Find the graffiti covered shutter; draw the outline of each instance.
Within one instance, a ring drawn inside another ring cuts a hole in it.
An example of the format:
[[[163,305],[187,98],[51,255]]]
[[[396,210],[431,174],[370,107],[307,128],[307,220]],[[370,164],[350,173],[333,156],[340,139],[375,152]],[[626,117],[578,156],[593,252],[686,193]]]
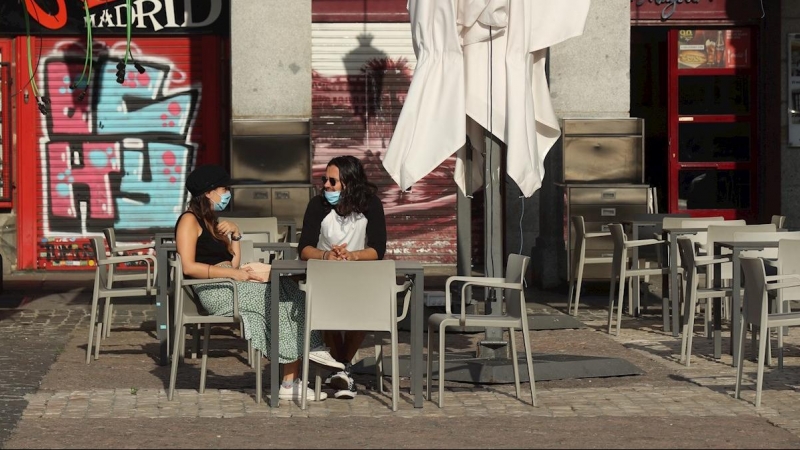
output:
[[[184,180],[196,161],[214,162],[220,159],[219,121],[225,116],[219,114],[219,38],[212,36],[163,38],[136,37],[131,48],[132,58],[146,69],[140,74],[129,59],[124,84],[117,83],[117,65],[125,55],[125,41],[104,37],[95,38],[93,70],[88,86],[81,76],[84,65],[84,43],[80,38],[44,39],[37,75],[39,90],[51,99],[50,114],[41,117],[37,128],[38,144],[38,164],[41,189],[38,193],[37,243],[37,264],[38,268],[86,267],[91,254],[87,236],[102,233],[103,228],[114,227],[120,239],[131,242],[151,241],[155,232],[171,231],[186,202]],[[80,86],[74,90],[69,88],[73,82]]]
[[[410,192],[402,192],[383,168],[380,157],[387,148],[404,102],[416,62],[411,39],[410,25],[406,23],[313,23],[312,28],[312,65],[313,101],[312,105],[313,173],[315,182],[324,174],[325,166],[332,157],[350,154],[362,159],[370,181],[378,185],[386,213],[388,238],[387,257],[394,259],[413,259],[432,264],[456,264],[456,187],[453,179],[454,157],[450,159],[414,186]]]

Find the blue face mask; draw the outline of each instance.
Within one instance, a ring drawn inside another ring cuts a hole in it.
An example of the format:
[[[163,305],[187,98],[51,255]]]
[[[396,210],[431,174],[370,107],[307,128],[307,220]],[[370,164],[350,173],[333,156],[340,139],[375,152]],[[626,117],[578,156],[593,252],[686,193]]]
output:
[[[223,211],[227,206],[231,198],[231,193],[229,192],[224,192],[226,193],[220,195],[220,202],[214,202],[214,210],[217,211]]]
[[[334,191],[332,192],[326,191],[325,190],[324,195],[326,199],[331,205],[335,205],[339,203],[341,191]]]

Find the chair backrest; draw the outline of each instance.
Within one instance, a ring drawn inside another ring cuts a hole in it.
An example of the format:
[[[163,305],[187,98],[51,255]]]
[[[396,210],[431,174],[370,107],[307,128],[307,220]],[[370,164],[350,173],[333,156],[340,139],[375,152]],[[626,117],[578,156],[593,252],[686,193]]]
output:
[[[191,287],[184,285],[184,278],[180,254],[176,252],[173,259],[169,262],[172,273],[174,288],[172,291],[174,294],[175,321],[176,325],[181,315],[190,316],[207,316],[208,312],[203,308],[199,300]]]
[[[104,238],[100,236],[92,236],[90,239],[94,252],[96,264],[96,275],[99,279],[100,287],[105,288],[110,288],[110,272],[112,269],[112,265],[108,264],[102,264],[108,257],[106,253]]]
[[[680,264],[684,271],[684,275],[685,279],[684,283],[687,288],[687,294],[689,289],[695,289],[697,282],[697,275],[694,244],[690,238],[681,235],[677,240],[681,260]]]
[[[527,311],[523,311],[524,305],[524,284],[525,274],[531,257],[512,253],[508,255],[506,267],[506,274],[505,279],[506,283],[519,285],[519,289],[508,289],[505,291],[506,313],[509,316],[519,318],[526,317]]]
[[[109,227],[104,229],[103,228],[103,233],[107,242],[108,242],[109,248],[113,255],[116,250],[117,245],[116,240],[115,231],[113,227]]]
[[[580,256],[584,253],[585,241],[585,234],[586,234],[584,217],[579,215],[571,216],[571,221],[575,231],[574,248],[571,257],[571,279],[577,276],[577,273]]]
[[[307,275],[304,289],[307,296],[306,320],[312,330],[340,330],[391,331],[397,320],[397,307],[395,262],[391,260],[365,261],[336,261],[308,260]]]
[[[227,220],[236,223],[240,230],[244,236],[255,234],[260,234],[269,233],[269,242],[277,242],[282,238],[279,230],[277,217],[244,217],[227,216],[220,218],[223,220]]]
[[[763,260],[757,257],[741,257],[740,260],[744,278],[744,292],[742,308],[743,316],[745,324],[754,324],[759,325],[762,320],[762,315],[767,314],[767,304],[766,277]]]
[[[688,218],[670,215],[670,216],[664,218],[662,224],[662,228],[696,228],[690,224],[692,223],[687,223],[687,225],[683,225],[684,222],[702,221],[724,221],[724,217],[720,216],[711,217],[693,218]]]
[[[778,228],[784,228],[786,216],[780,215],[772,215],[771,219],[771,223],[775,225]]]
[[[777,261],[778,269],[778,273],[782,275],[787,275],[800,274],[800,240],[790,239],[781,239],[779,242]],[[781,290],[782,300],[800,300],[800,287],[786,288]]]
[[[612,260],[612,276],[618,275],[617,271],[623,261],[624,245],[626,238],[622,225],[618,223],[613,223],[609,225],[609,231],[610,231],[614,248]]]

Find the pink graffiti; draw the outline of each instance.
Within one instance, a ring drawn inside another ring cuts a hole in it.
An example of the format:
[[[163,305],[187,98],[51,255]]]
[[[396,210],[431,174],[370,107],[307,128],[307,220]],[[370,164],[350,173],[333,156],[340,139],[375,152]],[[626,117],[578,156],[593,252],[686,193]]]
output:
[[[74,91],[68,87],[72,83],[77,83],[80,79],[83,63],[67,64],[61,60],[47,63],[48,79],[58,81],[46,83],[46,94],[52,102],[52,134],[91,134],[91,123],[89,111],[93,102],[91,89],[87,91],[82,101],[78,101],[79,96],[83,92],[86,85],[84,79]]]
[[[84,162],[83,167],[74,167],[72,163],[75,159],[69,142],[52,142],[47,144],[49,167],[49,185],[55,187],[50,198],[53,217],[60,217],[77,218],[80,214],[78,201],[75,197],[74,188],[76,184],[84,184],[88,187],[89,203],[88,217],[99,219],[114,219],[113,197],[109,175],[120,171],[119,163],[120,159],[119,151],[116,144],[112,142],[89,142],[81,144],[80,156]],[[93,159],[92,154],[101,156]]]
[[[171,175],[171,172],[180,173],[180,167],[176,165],[177,159],[173,151],[166,151],[162,156],[162,160],[165,166],[163,172],[165,176],[169,176],[169,180],[171,184],[177,183],[177,178],[173,175]]]

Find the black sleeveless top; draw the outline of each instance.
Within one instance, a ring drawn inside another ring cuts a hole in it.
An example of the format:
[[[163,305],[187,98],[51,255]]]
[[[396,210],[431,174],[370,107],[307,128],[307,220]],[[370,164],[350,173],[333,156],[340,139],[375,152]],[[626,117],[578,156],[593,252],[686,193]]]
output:
[[[198,238],[195,257],[196,262],[214,265],[224,262],[231,262],[234,256],[229,252],[226,244],[216,239],[206,227],[203,221],[196,216],[190,211],[186,211],[178,218],[179,223],[183,215],[188,214],[192,214],[199,224],[202,230],[201,234]]]

